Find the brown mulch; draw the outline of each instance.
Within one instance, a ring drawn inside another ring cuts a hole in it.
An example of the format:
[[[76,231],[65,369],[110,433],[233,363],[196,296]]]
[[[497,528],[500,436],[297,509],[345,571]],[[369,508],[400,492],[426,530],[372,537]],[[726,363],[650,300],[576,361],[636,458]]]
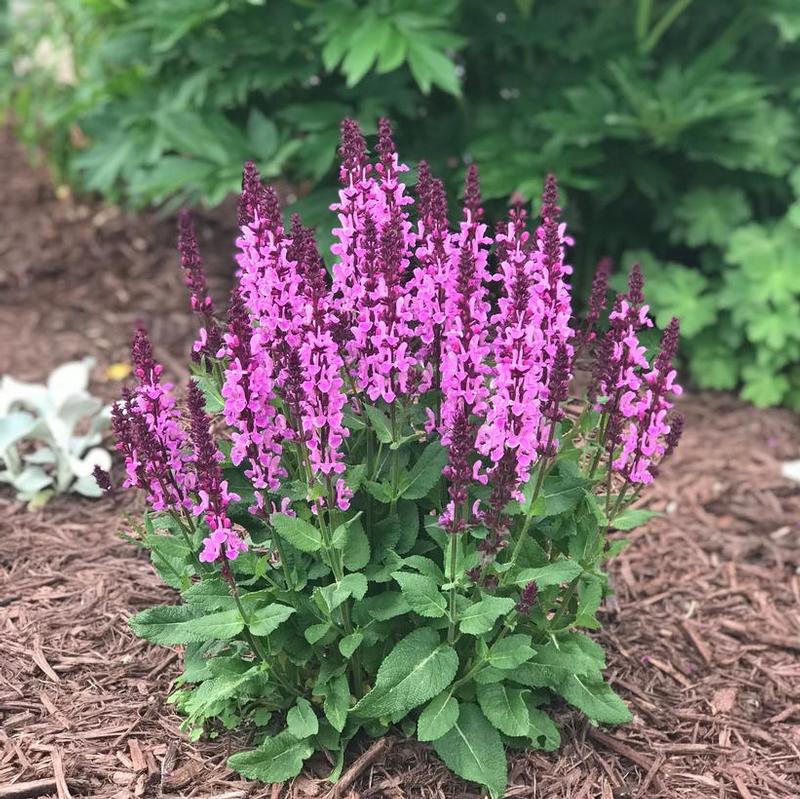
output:
[[[592,729],[578,713],[558,708],[563,744],[558,753],[513,753],[507,796],[588,799],[724,797],[747,799],[800,797],[800,487],[780,478],[780,462],[800,457],[800,422],[787,411],[757,411],[725,396],[702,395],[686,399],[687,431],[681,447],[645,500],[664,514],[630,537],[633,543],[612,568],[617,597],[606,608],[601,640],[608,653],[610,679],[632,708],[634,723],[616,729]],[[192,744],[179,731],[180,720],[165,700],[179,668],[177,655],[131,637],[125,620],[144,606],[171,600],[171,591],[159,583],[145,558],[114,534],[137,507],[61,497],[33,515],[2,490],[0,504],[0,797],[31,795],[67,797],[323,797],[329,788],[311,774],[276,789],[243,782],[225,768],[226,755],[244,742],[228,735]],[[45,176],[26,167],[8,134],[0,139],[0,371],[40,380],[57,362],[91,353],[98,358],[96,390],[112,398],[120,386],[104,378],[107,365],[124,360],[131,327],[140,316],[150,325],[168,369],[180,378],[193,327],[173,248],[173,221],[127,214],[55,194]],[[476,789],[452,777],[426,747],[394,737],[370,753],[368,740],[354,745],[348,762],[357,764],[343,794],[353,799],[478,796]],[[229,244],[234,232],[210,216],[204,219],[214,294],[223,299],[233,271]]]

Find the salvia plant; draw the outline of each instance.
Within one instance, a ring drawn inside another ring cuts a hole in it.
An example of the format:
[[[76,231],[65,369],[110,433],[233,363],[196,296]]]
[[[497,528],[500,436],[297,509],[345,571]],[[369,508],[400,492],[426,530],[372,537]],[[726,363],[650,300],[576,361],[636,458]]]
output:
[[[537,223],[517,204],[493,232],[484,221],[476,168],[470,169],[458,223],[450,225],[444,187],[423,162],[412,195],[387,122],[381,119],[374,161],[355,121],[343,122],[332,273],[326,271],[312,232],[296,217],[284,225],[275,192],[263,186],[252,163],[245,167],[239,214],[238,272],[225,325],[216,321],[190,219],[181,216],[179,246],[193,307],[202,322],[185,406],[179,405],[142,328],[134,336],[133,359],[137,383],[115,407],[112,422],[127,469],[125,485],[145,491],[150,507],[139,535],[161,577],[181,594],[181,604],[148,608],[130,620],[135,633],[158,644],[185,646],[185,669],[171,697],[193,735],[243,725],[254,747],[231,756],[230,766],[246,777],[273,783],[291,779],[316,750],[325,754],[335,781],[342,770],[347,745],[356,735],[381,736],[392,727],[431,745],[450,769],[501,797],[507,781],[506,746],[556,749],[560,734],[547,710],[559,696],[598,723],[623,723],[631,715],[604,679],[604,651],[585,631],[598,630],[597,611],[609,588],[603,564],[624,546],[607,532],[634,528],[651,514],[630,507],[677,443],[682,424],[669,399],[680,392],[671,363],[679,341],[677,319],[668,325],[658,352],[648,355],[638,336],[651,325],[638,267],[601,328],[610,270],[600,265],[584,322],[573,322],[565,249],[571,242],[559,217],[556,181],[548,177]],[[576,398],[572,379],[580,360],[590,376],[587,400]]]

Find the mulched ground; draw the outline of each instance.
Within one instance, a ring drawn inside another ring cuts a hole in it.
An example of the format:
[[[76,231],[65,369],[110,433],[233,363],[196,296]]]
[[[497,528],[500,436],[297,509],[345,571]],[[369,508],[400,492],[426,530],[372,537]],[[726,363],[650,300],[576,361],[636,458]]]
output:
[[[646,501],[665,514],[631,536],[633,543],[612,569],[618,597],[606,609],[602,642],[609,655],[609,677],[634,710],[632,725],[597,731],[569,709],[557,712],[565,743],[559,752],[512,755],[508,796],[586,799],[730,797],[749,799],[800,797],[800,487],[780,478],[780,462],[800,457],[800,422],[787,411],[760,412],[723,396],[701,395],[686,399],[687,431],[681,447]],[[178,670],[178,655],[132,638],[125,620],[143,607],[172,599],[142,556],[115,535],[136,506],[61,498],[32,515],[3,489],[0,504],[0,799],[25,795],[21,784],[33,782],[35,795],[67,797],[323,797],[330,788],[311,773],[290,785],[269,787],[243,783],[225,768],[226,755],[243,742],[229,736],[193,745],[181,736],[178,718],[164,701]],[[126,359],[127,341],[136,318],[147,322],[169,371],[180,379],[192,329],[173,245],[173,221],[132,215],[56,195],[43,173],[28,169],[8,133],[0,141],[0,371],[40,380],[57,362],[91,353],[98,358],[96,390],[112,399],[120,386],[105,379],[107,365]],[[478,796],[475,789],[451,777],[426,747],[394,738],[357,763],[342,794],[352,799]],[[201,222],[209,237],[208,259],[215,295],[223,299],[232,275],[231,230],[210,216]],[[371,743],[354,745],[351,762]]]

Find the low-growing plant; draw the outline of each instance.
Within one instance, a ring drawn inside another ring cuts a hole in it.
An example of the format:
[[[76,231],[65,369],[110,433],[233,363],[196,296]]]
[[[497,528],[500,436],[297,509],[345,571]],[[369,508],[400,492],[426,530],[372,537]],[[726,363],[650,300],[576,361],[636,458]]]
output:
[[[148,608],[130,620],[135,633],[158,644],[185,646],[185,668],[171,697],[193,736],[245,725],[255,748],[232,755],[228,764],[246,777],[275,783],[293,778],[316,750],[327,753],[334,781],[342,771],[347,744],[359,733],[380,737],[392,727],[431,745],[450,769],[501,797],[507,784],[506,746],[555,749],[561,739],[547,708],[559,696],[596,723],[622,724],[631,714],[603,677],[603,648],[584,632],[600,629],[597,612],[609,588],[603,564],[625,546],[607,532],[634,528],[652,514],[630,506],[678,442],[682,421],[671,415],[678,323],[670,322],[657,355],[648,359],[638,334],[651,325],[638,268],[633,268],[627,292],[616,297],[606,334],[594,332],[606,299],[608,269],[598,271],[584,324],[573,322],[565,247],[571,243],[560,220],[555,179],[547,179],[538,225],[519,204],[492,234],[483,221],[476,169],[469,170],[460,222],[451,229],[443,185],[421,163],[414,197],[407,191],[387,121],[381,121],[374,165],[357,124],[344,121],[332,275],[325,270],[312,233],[297,217],[284,226],[274,191],[263,187],[252,164],[245,168],[240,208],[239,271],[225,327],[216,323],[191,222],[181,217],[180,251],[195,310],[203,319],[185,411],[181,411],[141,328],[134,339],[133,359],[138,385],[115,406],[112,422],[127,465],[126,485],[143,489],[152,508],[138,534],[160,576],[181,593],[181,604]],[[569,394],[577,361],[595,353],[588,399],[582,402]]]
[[[70,491],[97,498],[102,493],[93,476],[95,467],[105,470],[111,466],[111,455],[101,445],[103,432],[108,429],[110,408],[88,392],[89,375],[94,362],[90,357],[79,361],[65,363],[54,370],[44,385],[19,381],[6,374],[0,381],[0,467],[0,482],[10,483],[16,490],[18,498],[34,505],[44,504],[53,494]]]

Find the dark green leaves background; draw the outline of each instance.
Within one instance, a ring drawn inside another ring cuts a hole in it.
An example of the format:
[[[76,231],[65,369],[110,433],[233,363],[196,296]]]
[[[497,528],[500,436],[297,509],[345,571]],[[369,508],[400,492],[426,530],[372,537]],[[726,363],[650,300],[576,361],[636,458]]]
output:
[[[14,112],[22,137],[43,146],[64,177],[81,187],[132,204],[218,203],[239,186],[241,163],[252,158],[267,178],[288,180],[309,223],[322,225],[333,180],[339,119],[356,115],[369,133],[381,113],[394,119],[404,159],[428,158],[456,191],[467,162],[477,160],[492,213],[499,215],[513,191],[535,199],[545,172],[554,171],[565,189],[565,211],[577,243],[573,254],[578,288],[584,293],[597,258],[607,255],[628,266],[635,257],[642,261],[659,325],[676,313],[683,321],[685,364],[700,388],[737,389],[756,405],[800,404],[800,294],[800,201],[797,89],[794,78],[800,66],[800,7],[792,0],[605,0],[479,2],[475,0],[327,0],[272,3],[265,0],[93,0],[43,0],[1,21],[9,45],[1,52],[8,77],[0,79],[0,100]],[[44,64],[29,56],[44,37],[58,56]]]

